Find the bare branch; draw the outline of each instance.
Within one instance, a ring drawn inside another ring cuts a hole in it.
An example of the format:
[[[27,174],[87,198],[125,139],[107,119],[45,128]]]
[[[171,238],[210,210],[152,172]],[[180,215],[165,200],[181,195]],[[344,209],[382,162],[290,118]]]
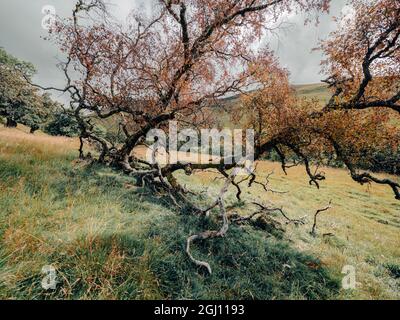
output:
[[[327,206],[321,209],[317,210],[314,216],[314,222],[311,233],[314,236],[316,236],[317,220],[318,215],[323,212],[330,210],[332,207],[332,199]]]

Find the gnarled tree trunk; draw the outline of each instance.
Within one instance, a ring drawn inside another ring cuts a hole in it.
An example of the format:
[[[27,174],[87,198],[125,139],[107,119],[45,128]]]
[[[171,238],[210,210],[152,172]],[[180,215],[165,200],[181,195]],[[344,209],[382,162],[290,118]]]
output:
[[[33,125],[30,129],[30,134],[34,134],[38,129],[39,131],[39,126]]]
[[[7,120],[5,126],[5,127],[12,128],[16,128],[17,126],[17,122],[11,118],[7,118]]]

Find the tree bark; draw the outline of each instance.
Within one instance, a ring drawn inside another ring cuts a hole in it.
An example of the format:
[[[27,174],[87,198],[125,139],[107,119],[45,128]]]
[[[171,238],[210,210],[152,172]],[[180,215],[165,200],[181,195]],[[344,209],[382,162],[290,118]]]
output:
[[[39,131],[39,127],[37,126],[32,126],[30,129],[30,134],[34,134],[38,129]]]
[[[7,118],[7,122],[6,122],[5,126],[9,128],[16,128],[17,126],[17,122],[11,118]]]

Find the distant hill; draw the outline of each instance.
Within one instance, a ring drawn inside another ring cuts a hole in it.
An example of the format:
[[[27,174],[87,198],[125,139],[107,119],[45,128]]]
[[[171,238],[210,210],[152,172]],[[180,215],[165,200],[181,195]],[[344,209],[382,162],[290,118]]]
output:
[[[292,86],[295,90],[297,95],[300,97],[310,98],[314,98],[318,99],[322,103],[326,103],[330,100],[331,95],[328,88],[326,84],[319,83],[315,84],[311,84],[293,85]],[[227,107],[228,106],[237,103],[241,95],[236,95],[231,97],[223,99],[223,106]]]
[[[292,87],[295,91],[298,96],[304,98],[317,99],[323,107],[329,100],[331,96],[327,85],[320,83],[316,84],[312,84],[292,85]],[[240,95],[235,95],[230,97],[222,99],[219,102],[215,107],[215,108],[218,113],[219,125],[229,128],[232,126],[230,113],[238,106],[240,99]]]
[[[313,98],[317,98],[321,103],[327,103],[329,100],[331,96],[330,92],[327,86],[327,85],[320,83],[316,84],[292,85],[296,92],[299,97]]]

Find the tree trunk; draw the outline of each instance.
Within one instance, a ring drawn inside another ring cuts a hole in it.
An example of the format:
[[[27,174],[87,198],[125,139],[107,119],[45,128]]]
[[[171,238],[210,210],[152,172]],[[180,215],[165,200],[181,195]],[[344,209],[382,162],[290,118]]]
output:
[[[16,128],[17,126],[17,122],[15,121],[11,118],[7,118],[7,121],[5,126],[9,128]]]
[[[33,134],[38,130],[39,130],[39,127],[34,125],[34,127],[33,125],[30,129],[30,133]]]

